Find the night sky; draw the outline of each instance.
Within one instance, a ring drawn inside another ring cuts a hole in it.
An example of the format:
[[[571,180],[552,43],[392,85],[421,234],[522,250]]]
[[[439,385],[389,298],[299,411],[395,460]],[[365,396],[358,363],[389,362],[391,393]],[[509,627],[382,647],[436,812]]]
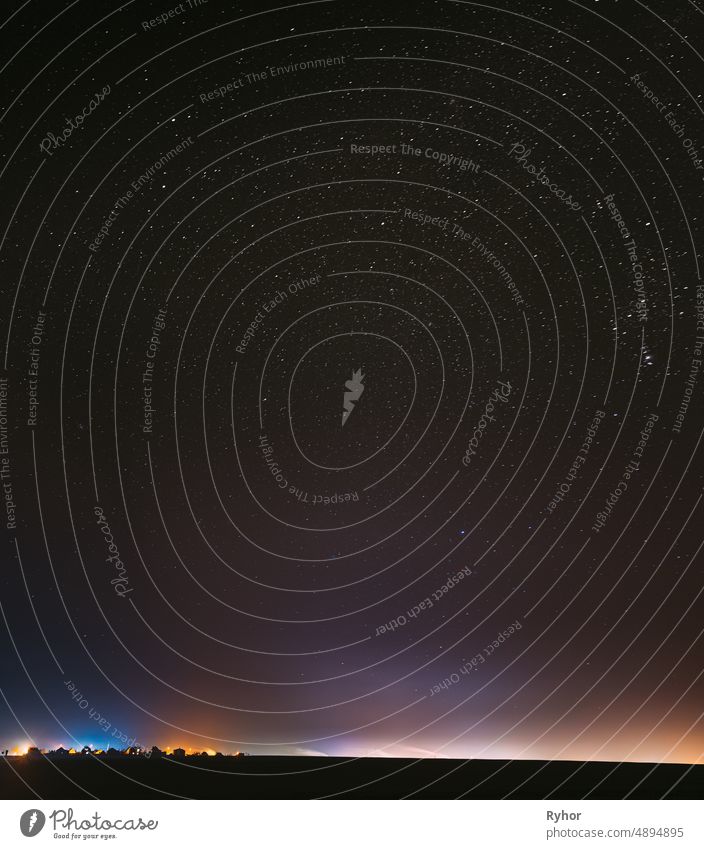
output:
[[[323,0],[295,5],[209,0],[110,2],[12,1],[1,12],[0,471],[4,500],[0,521],[0,748],[147,745],[227,752],[699,762],[704,750],[704,608],[702,470],[704,295],[700,266],[704,131],[701,87],[704,14],[695,3],[628,0],[478,3]]]

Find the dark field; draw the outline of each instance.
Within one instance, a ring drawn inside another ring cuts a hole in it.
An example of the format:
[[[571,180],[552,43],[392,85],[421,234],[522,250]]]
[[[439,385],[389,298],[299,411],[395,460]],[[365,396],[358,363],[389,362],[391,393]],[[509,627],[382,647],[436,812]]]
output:
[[[354,759],[303,757],[189,757],[179,761],[169,758],[98,758],[90,756],[75,756],[57,761],[12,757],[0,759],[0,797],[8,799],[79,799],[200,798],[209,799],[346,798],[389,799],[408,797],[430,799],[470,798],[481,799],[619,799],[627,797],[638,799],[702,799],[704,795],[704,766],[526,761],[485,761],[382,759],[372,758]]]

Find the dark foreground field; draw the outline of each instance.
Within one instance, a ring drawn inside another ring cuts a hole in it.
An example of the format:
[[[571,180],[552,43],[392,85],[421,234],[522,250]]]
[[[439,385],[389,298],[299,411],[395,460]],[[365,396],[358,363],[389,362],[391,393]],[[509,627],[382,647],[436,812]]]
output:
[[[42,798],[71,800],[80,798],[123,799],[184,797],[209,799],[272,798],[315,798],[328,797],[390,799],[406,797],[423,798],[531,799],[632,798],[704,799],[704,766],[520,761],[480,761],[381,759],[372,758],[350,759],[311,757],[265,757],[227,758],[189,757],[181,761],[168,758],[97,758],[90,756],[75,756],[58,761],[0,758],[0,797],[12,799]]]

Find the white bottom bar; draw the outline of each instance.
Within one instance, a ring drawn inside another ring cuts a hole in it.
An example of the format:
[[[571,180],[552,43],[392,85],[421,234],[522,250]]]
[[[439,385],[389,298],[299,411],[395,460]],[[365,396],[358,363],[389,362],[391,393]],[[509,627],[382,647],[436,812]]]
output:
[[[287,849],[385,847],[417,849],[446,845],[503,849],[552,846],[671,847],[675,849],[704,846],[704,821],[701,802],[695,801],[356,801],[141,801],[0,801],[0,847],[27,847],[28,837],[38,841],[30,845],[106,844],[184,847],[282,846]]]

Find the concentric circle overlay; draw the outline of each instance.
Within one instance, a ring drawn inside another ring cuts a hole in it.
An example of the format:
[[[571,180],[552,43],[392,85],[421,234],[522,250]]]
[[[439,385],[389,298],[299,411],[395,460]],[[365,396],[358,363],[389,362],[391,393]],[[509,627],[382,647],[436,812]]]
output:
[[[704,289],[700,270],[704,175],[703,8],[686,0],[479,4],[462,0],[377,3],[325,0],[301,3],[11,0],[1,17],[0,424],[0,786],[9,798],[186,798],[277,797],[585,797],[594,792],[683,796],[704,755],[703,483]],[[627,764],[649,765],[624,786]],[[655,786],[659,765],[680,765]]]

